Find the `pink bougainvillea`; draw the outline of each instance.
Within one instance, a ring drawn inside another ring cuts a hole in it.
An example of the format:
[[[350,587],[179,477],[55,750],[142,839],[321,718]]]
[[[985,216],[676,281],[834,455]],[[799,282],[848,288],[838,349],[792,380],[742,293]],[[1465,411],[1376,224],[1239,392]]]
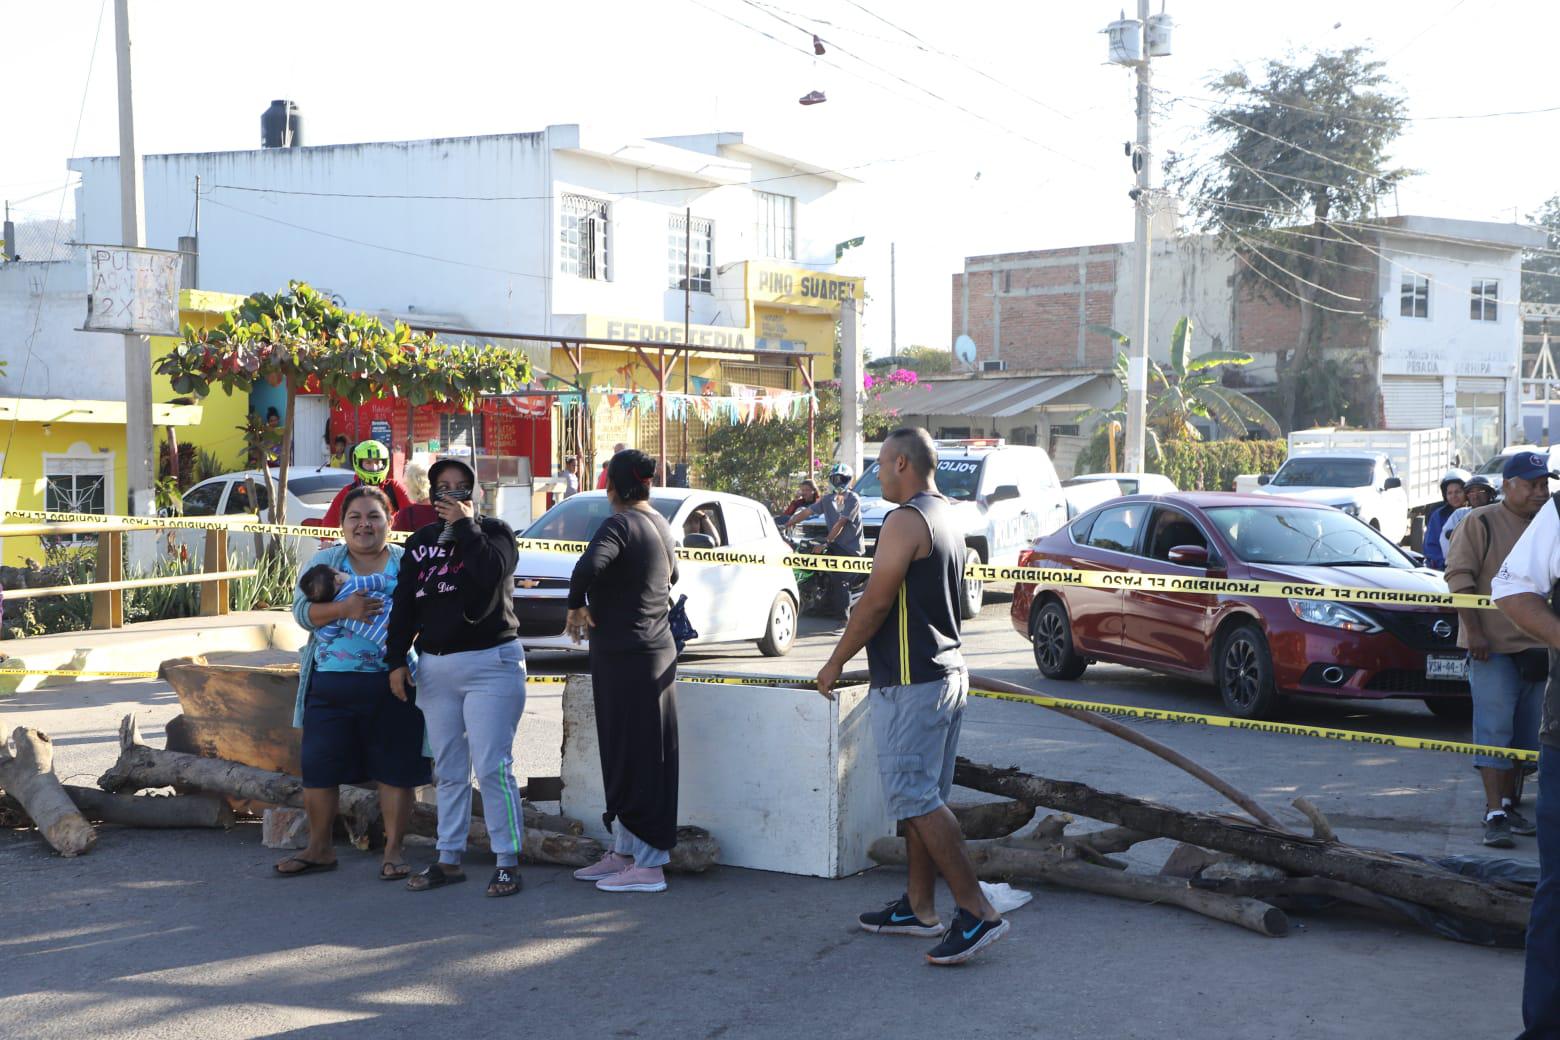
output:
[[[914,370],[899,368],[882,375],[865,374],[863,378],[863,389],[883,391],[899,387],[905,387],[918,385],[918,375]]]

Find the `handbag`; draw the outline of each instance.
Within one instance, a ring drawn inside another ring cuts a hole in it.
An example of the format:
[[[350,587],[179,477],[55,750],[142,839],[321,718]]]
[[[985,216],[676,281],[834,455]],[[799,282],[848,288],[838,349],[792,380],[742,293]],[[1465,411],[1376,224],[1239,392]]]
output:
[[[692,627],[685,608],[687,597],[684,593],[674,603],[669,600],[670,606],[668,616],[668,621],[674,641],[677,655],[681,655],[686,643],[698,637],[699,633]]]

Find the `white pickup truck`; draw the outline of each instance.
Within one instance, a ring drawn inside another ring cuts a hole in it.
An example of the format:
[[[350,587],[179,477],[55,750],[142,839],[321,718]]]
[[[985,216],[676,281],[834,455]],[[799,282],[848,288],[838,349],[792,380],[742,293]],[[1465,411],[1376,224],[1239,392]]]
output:
[[[1068,521],[1066,501],[1053,465],[1044,448],[1007,444],[1000,438],[938,441],[937,487],[952,502],[954,517],[963,530],[967,563],[1015,565],[1020,551],[1029,547],[1035,539],[1059,529]],[[875,460],[868,464],[853,487],[862,500],[865,553],[872,554],[885,515],[896,506],[883,499]],[[978,614],[983,603],[984,584],[967,578],[961,608],[966,620]],[[802,525],[803,531],[818,538],[824,533],[822,521],[812,519]]]
[[[1399,545],[1410,535],[1410,514],[1440,501],[1439,479],[1453,463],[1452,432],[1448,429],[1409,431],[1376,431],[1341,429],[1317,429],[1291,433],[1288,459],[1276,474],[1259,477],[1257,493],[1293,497],[1335,506],[1371,525]]]

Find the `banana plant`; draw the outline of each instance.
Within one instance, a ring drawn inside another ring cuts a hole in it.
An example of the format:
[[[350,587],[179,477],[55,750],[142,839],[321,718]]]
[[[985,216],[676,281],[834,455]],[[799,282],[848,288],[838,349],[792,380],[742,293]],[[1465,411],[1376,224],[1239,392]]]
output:
[[[1245,365],[1253,362],[1251,355],[1235,351],[1214,351],[1193,357],[1190,351],[1193,323],[1183,315],[1173,330],[1168,368],[1151,359],[1148,366],[1147,421],[1150,433],[1167,440],[1200,440],[1202,436],[1192,419],[1209,418],[1244,435],[1258,430],[1274,437],[1282,435],[1278,421],[1253,398],[1223,385],[1218,369],[1226,365]],[[1088,417],[1126,422],[1128,365],[1125,349],[1117,355],[1113,370],[1122,391],[1117,404],[1087,413]],[[1090,325],[1090,330],[1109,336],[1123,349],[1131,342],[1124,334],[1105,326]]]

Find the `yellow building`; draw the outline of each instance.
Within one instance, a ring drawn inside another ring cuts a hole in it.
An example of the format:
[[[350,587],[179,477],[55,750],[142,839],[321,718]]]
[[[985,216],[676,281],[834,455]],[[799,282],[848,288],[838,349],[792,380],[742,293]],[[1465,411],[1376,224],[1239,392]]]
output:
[[[682,322],[584,314],[581,334],[587,339],[664,344],[668,349],[668,392],[729,396],[732,385],[796,392],[805,392],[809,360],[814,381],[833,380],[837,324],[844,299],[863,300],[864,280],[765,260],[739,263],[744,325],[736,326],[688,325],[686,332]],[[548,363],[551,374],[573,381],[576,361],[586,385],[652,392],[658,386],[655,372],[634,349],[595,345],[582,346],[571,359],[570,348],[554,346]],[[590,406],[595,460],[599,465],[617,442],[655,454],[659,447],[660,417],[650,409],[627,410],[604,395],[593,395]],[[667,457],[674,462],[697,459],[707,425],[695,416],[685,421],[667,419]],[[566,406],[554,432],[555,455],[582,453],[579,428]],[[687,340],[694,349],[670,361],[673,351]],[[658,354],[645,350],[651,364],[661,363]]]
[[[126,404],[122,401],[0,397],[0,460],[5,478],[0,479],[0,508],[122,514],[128,509],[128,483],[125,455]],[[153,374],[153,423],[159,451],[170,429],[181,443],[190,443],[213,454],[224,470],[240,468],[245,453],[240,427],[248,413],[248,395],[216,393],[196,403],[172,403],[187,400],[174,393],[167,378]],[[182,322],[208,328],[243,299],[231,294],[184,290],[180,299]],[[35,539],[3,539],[3,562],[17,566],[27,558],[41,559],[42,548]],[[104,333],[104,364],[118,364],[120,337]],[[178,341],[173,337],[151,337],[154,362]]]

